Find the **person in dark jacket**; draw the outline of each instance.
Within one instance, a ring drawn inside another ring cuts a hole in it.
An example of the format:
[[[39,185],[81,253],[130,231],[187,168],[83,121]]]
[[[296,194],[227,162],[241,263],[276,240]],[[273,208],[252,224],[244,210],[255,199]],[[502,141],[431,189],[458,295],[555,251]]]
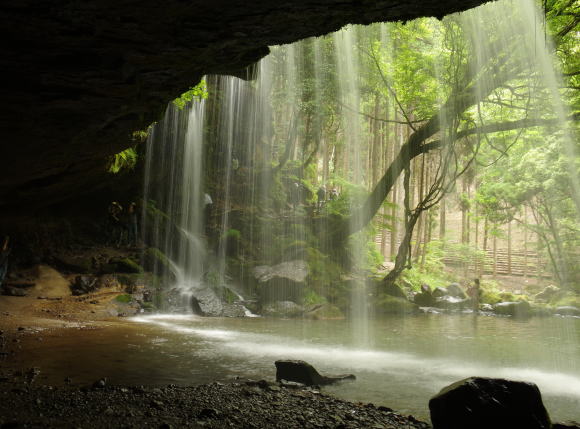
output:
[[[8,270],[8,258],[11,251],[9,244],[9,238],[8,236],[3,239],[2,246],[0,249],[0,287],[2,286],[3,282]]]
[[[318,190],[317,193],[318,202],[317,206],[318,210],[321,210],[325,202],[326,198],[326,189],[324,185],[321,185]]]

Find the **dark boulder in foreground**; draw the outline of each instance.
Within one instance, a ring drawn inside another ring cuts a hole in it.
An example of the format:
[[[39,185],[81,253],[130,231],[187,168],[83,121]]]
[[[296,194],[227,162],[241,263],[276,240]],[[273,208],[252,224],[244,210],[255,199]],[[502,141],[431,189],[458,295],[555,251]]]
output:
[[[548,429],[552,428],[549,416],[543,404],[539,389],[535,384],[523,382],[499,379],[472,377],[454,383],[444,388],[429,401],[433,429],[511,429],[520,428],[531,429]]]
[[[297,360],[279,360],[275,362],[276,370],[276,380],[278,381],[285,380],[300,383],[308,386],[317,385],[326,385],[345,380],[354,380],[357,378],[353,375],[322,376],[314,367],[305,361]]]
[[[580,429],[580,423],[576,422],[565,422],[563,423],[555,423],[552,427],[552,429]]]

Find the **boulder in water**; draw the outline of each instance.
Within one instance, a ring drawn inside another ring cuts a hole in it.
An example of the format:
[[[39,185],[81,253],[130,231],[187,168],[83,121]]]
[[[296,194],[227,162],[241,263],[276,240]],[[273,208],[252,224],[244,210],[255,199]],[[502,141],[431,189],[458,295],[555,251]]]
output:
[[[307,262],[303,260],[295,260],[280,263],[274,266],[258,266],[254,268],[254,276],[258,283],[258,291],[261,301],[264,303],[276,301],[300,301],[303,296],[306,278],[309,272]]]
[[[262,311],[263,315],[273,317],[290,318],[294,318],[301,317],[304,312],[304,308],[292,301],[276,301],[265,306]]]
[[[471,307],[471,299],[464,299],[456,297],[450,296],[444,296],[436,299],[435,307],[450,310],[460,310]]]
[[[459,381],[444,388],[429,401],[432,424],[434,429],[513,429],[517,428],[536,429],[551,429],[551,424],[549,416],[543,404],[540,391],[536,385],[532,383],[499,379],[473,377]]]
[[[530,304],[526,301],[519,301],[517,302],[501,302],[493,305],[493,309],[496,314],[502,315],[506,315],[518,317],[529,317],[531,314],[531,308]]]
[[[311,307],[307,309],[304,313],[304,317],[308,319],[317,320],[325,320],[340,319],[344,319],[344,315],[340,309],[336,306],[331,304],[320,304]]]
[[[446,289],[447,291],[447,295],[454,297],[463,299],[468,298],[466,294],[458,283],[453,283],[449,285],[448,285]]]
[[[213,316],[215,317],[223,315],[224,306],[222,301],[214,291],[211,288],[207,287],[202,289],[198,289],[193,292],[193,295],[197,301],[197,303],[203,315],[208,316]]]
[[[375,312],[378,314],[398,314],[396,315],[414,314],[419,312],[419,306],[411,302],[406,299],[395,297],[388,295],[382,295],[377,301],[375,307]]]
[[[560,306],[555,309],[554,314],[555,314],[563,316],[576,316],[580,317],[580,309],[574,306]]]
[[[435,299],[432,293],[430,288],[426,285],[421,285],[421,291],[414,296],[414,303],[419,306],[424,307],[431,307],[435,306]]]
[[[346,380],[354,380],[357,378],[353,375],[323,376],[311,365],[305,361],[297,360],[279,360],[275,362],[276,370],[276,380],[279,381],[283,380],[293,382],[300,383],[308,386],[317,385],[327,385]]]
[[[441,287],[437,287],[433,290],[432,294],[435,298],[439,298],[444,296],[448,296],[449,294],[446,288]]]

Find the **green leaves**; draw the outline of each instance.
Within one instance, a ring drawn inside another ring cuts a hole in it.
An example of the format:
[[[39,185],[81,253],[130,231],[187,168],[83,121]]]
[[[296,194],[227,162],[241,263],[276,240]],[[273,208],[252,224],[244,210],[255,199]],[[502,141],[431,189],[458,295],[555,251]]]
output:
[[[195,100],[199,101],[208,97],[208,94],[205,80],[201,80],[196,86],[192,87],[187,91],[173,101],[174,105],[180,109],[184,108],[186,104]]]

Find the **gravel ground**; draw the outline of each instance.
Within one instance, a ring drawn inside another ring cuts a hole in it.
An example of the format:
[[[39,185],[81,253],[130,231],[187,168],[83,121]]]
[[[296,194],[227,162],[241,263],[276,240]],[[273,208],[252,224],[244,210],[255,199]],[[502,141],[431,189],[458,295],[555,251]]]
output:
[[[18,383],[5,379],[0,382],[0,428],[140,428],[145,427],[162,428],[351,428],[426,429],[430,426],[411,417],[404,417],[385,407],[376,407],[372,404],[352,403],[322,394],[318,390],[291,385],[282,385],[265,381],[242,381],[225,384],[219,383],[189,387],[166,386],[162,387],[134,387],[110,386],[103,380],[88,388],[34,386],[34,373],[29,373],[27,383]]]

